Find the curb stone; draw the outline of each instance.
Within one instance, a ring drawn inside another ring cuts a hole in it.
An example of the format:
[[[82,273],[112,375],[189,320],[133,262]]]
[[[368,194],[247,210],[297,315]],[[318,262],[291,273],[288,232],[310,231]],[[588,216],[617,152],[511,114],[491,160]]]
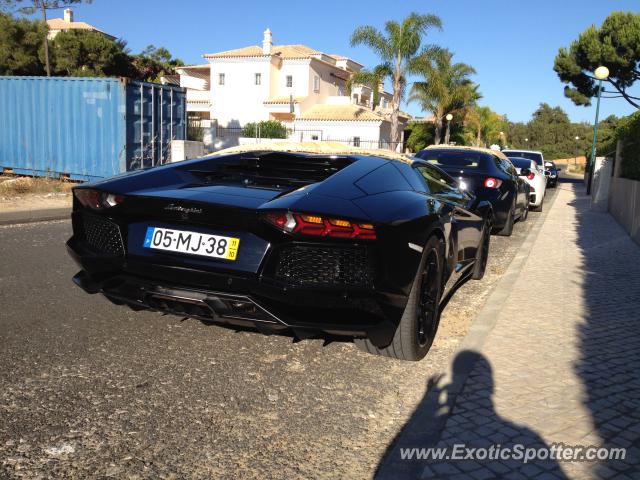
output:
[[[0,212],[0,225],[8,225],[30,223],[58,220],[71,219],[71,207],[65,207],[63,208],[57,208],[34,210]]]

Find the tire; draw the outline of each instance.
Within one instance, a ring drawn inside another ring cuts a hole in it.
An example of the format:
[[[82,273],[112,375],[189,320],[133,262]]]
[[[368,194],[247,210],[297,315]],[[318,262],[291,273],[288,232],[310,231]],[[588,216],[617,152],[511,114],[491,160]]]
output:
[[[444,242],[436,236],[432,236],[424,248],[421,262],[413,282],[408,301],[391,343],[383,348],[378,348],[368,339],[355,339],[354,342],[358,348],[372,354],[386,356],[400,360],[413,361],[418,361],[424,358],[431,347],[437,331],[440,317],[440,303],[442,292],[443,269],[444,263]]]
[[[544,197],[542,197],[540,204],[538,206],[534,207],[534,211],[538,212],[542,212],[543,208],[544,201]]]
[[[512,236],[513,228],[515,220],[515,200],[509,212],[507,220],[504,226],[501,230],[497,231],[497,235],[502,236]]]
[[[484,276],[488,259],[490,242],[491,232],[491,224],[490,220],[486,220],[483,227],[481,239],[481,242],[477,251],[476,258],[476,263],[475,263],[471,278],[474,280],[481,280]]]

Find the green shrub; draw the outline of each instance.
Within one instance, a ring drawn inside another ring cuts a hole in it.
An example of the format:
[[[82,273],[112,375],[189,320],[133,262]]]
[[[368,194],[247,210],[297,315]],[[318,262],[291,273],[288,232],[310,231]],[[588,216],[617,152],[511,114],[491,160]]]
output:
[[[189,122],[187,129],[187,140],[193,141],[197,141],[202,142],[204,138],[204,129],[199,122]]]
[[[640,181],[640,112],[637,112],[624,118],[620,121],[616,130],[616,139],[622,140],[623,146],[621,166],[621,176],[631,179]]]
[[[434,142],[434,128],[433,124],[427,123],[411,123],[406,130],[411,132],[408,135],[406,143],[408,148],[415,153],[425,148]]]
[[[243,128],[241,134],[244,137],[254,137],[283,139],[287,138],[287,129],[281,122],[274,120],[270,120],[266,121],[262,121],[258,123],[251,122],[246,124]]]
[[[622,141],[621,177],[640,181],[640,111],[619,120],[616,125],[614,134],[603,142],[597,144],[597,155],[604,155],[616,151],[618,139]],[[587,153],[589,159],[591,153],[590,148]]]

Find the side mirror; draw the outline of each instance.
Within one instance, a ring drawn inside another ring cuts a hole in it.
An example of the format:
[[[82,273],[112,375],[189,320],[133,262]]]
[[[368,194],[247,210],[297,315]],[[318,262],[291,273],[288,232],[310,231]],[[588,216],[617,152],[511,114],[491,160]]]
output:
[[[521,169],[519,174],[517,175],[520,176],[528,176],[531,172],[531,170],[526,168],[522,169]]]
[[[558,172],[562,171],[562,169],[560,168],[556,168],[557,173]]]

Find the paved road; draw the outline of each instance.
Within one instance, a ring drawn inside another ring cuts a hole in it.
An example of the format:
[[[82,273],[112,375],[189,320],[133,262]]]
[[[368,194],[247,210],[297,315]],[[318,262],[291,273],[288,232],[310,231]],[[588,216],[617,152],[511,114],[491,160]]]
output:
[[[428,379],[443,370],[491,286],[500,278],[537,217],[532,213],[528,222],[517,224],[513,238],[494,237],[488,274],[482,282],[470,282],[461,288],[447,307],[436,342],[427,359],[419,363],[404,363],[361,353],[350,343],[333,343],[327,346],[317,339],[293,344],[289,338],[238,332],[150,312],[134,312],[112,305],[102,297],[85,295],[69,281],[77,269],[65,253],[63,243],[70,233],[69,221],[0,227],[0,305],[0,478],[37,478],[94,476],[144,478],[369,478],[386,449],[421,399]]]

